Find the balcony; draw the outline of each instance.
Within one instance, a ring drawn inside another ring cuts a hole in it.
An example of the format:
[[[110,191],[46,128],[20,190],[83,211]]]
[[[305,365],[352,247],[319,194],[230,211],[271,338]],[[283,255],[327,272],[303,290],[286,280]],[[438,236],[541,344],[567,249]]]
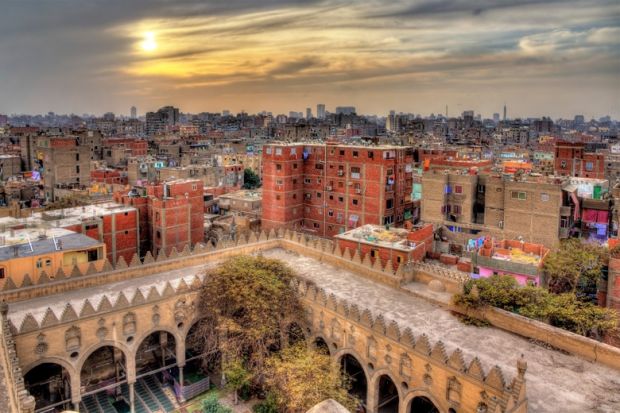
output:
[[[351,172],[351,179],[360,179],[361,177],[361,173],[357,172]]]

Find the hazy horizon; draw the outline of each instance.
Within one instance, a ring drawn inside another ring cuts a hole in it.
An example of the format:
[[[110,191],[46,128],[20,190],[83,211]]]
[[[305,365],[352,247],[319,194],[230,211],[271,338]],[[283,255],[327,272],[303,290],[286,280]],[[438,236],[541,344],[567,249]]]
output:
[[[546,117],[569,119],[580,113],[588,119],[609,115],[620,119],[620,2],[613,0],[475,0],[435,1],[269,0],[259,1],[137,0],[129,2],[118,0],[8,0],[3,3],[0,25],[0,113],[13,114],[77,113],[106,113],[128,114],[132,105],[142,114],[170,104],[187,113],[232,111],[287,113],[311,107],[315,115],[317,102],[334,112],[335,106],[356,106],[359,113],[383,116],[390,110],[427,115],[443,113],[448,104],[450,117],[471,109],[487,118],[507,104],[509,118]]]

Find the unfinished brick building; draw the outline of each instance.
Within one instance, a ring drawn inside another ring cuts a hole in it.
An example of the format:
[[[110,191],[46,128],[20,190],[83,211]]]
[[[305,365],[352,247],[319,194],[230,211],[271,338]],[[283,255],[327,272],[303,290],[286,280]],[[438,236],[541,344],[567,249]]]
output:
[[[353,146],[327,142],[327,144],[278,144],[266,145],[263,149],[263,201],[262,224],[266,229],[283,227],[296,228],[322,236],[332,236],[365,224],[386,225],[399,225],[412,217],[413,204],[411,195],[413,184],[412,170],[413,148],[392,146]]]

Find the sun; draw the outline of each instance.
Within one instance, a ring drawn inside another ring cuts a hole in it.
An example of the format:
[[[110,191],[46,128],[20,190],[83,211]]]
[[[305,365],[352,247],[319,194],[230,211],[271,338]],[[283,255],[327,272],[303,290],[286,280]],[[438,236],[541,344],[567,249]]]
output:
[[[149,52],[153,51],[157,49],[157,43],[155,39],[155,34],[152,32],[148,32],[144,33],[144,38],[140,45],[143,51]]]

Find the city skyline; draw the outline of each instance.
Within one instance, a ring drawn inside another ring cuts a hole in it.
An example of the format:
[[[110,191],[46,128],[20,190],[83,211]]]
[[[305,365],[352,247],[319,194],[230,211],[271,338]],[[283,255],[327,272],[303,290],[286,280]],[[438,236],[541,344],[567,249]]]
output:
[[[427,114],[445,113],[446,103],[452,117],[472,108],[487,117],[500,112],[507,101],[509,118],[547,116],[566,119],[581,113],[588,119],[604,116],[620,117],[620,88],[617,74],[620,70],[620,4],[612,1],[587,1],[521,0],[508,3],[499,0],[395,2],[304,1],[270,0],[257,4],[243,0],[226,2],[164,1],[138,1],[128,4],[111,1],[104,3],[67,0],[56,2],[8,1],[0,18],[0,79],[0,113],[128,113],[130,105],[138,106],[140,115],[168,104],[182,108],[184,112],[221,111],[223,107],[233,111],[286,113],[322,103],[333,110],[336,106],[355,105],[360,113],[384,115],[391,110]]]

